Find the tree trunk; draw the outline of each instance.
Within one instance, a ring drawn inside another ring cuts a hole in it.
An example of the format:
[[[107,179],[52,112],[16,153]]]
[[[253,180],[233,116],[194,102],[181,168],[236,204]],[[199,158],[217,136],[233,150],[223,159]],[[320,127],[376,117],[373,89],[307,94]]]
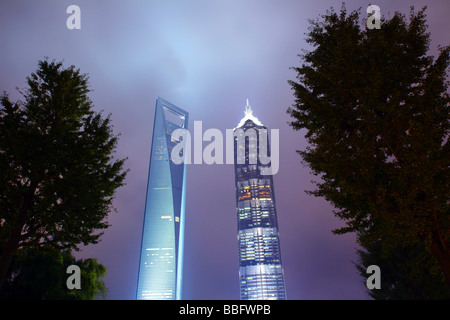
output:
[[[430,248],[431,252],[438,261],[441,267],[446,279],[450,290],[450,252],[446,246],[444,241],[440,235],[436,230],[433,234],[432,240]]]
[[[3,252],[0,258],[0,291],[4,283],[8,274],[9,267],[16,252],[18,248],[21,237],[22,229],[26,222],[29,210],[32,204],[36,188],[36,184],[32,183],[29,190],[25,195],[22,205],[18,213],[18,219],[8,239],[4,244]]]
[[[14,235],[12,235],[6,243],[4,248],[3,249],[2,255],[0,261],[0,291],[5,281],[8,274],[9,267],[11,263],[15,253],[17,250],[19,243],[20,239],[20,235],[20,231]],[[21,227],[20,230],[22,229]]]

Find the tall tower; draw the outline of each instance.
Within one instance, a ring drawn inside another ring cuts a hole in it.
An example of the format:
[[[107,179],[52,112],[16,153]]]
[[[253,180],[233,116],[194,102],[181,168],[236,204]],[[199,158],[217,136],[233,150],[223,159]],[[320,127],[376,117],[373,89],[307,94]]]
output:
[[[234,158],[236,197],[236,203],[238,230],[239,258],[240,292],[240,300],[282,300],[286,299],[284,275],[282,266],[275,199],[273,179],[273,175],[261,175],[261,167],[270,167],[270,164],[262,164],[266,161],[260,161],[260,149],[261,143],[267,143],[265,150],[269,150],[267,134],[263,139],[259,133],[267,129],[254,115],[247,99],[247,104],[245,108],[245,116],[234,130],[235,150]]]
[[[157,98],[156,105],[146,199],[142,237],[137,290],[136,299],[168,300],[181,299],[182,272],[183,262],[185,192],[186,172],[185,163],[175,164],[170,159],[172,149],[180,141],[171,139],[172,132],[177,129],[187,129],[188,119],[188,113],[163,99]]]

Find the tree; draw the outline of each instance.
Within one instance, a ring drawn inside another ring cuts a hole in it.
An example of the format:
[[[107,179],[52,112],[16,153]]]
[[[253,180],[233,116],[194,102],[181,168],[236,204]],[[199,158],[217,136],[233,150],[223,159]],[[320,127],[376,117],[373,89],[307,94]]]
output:
[[[16,255],[12,262],[10,270],[12,275],[5,283],[0,294],[0,298],[4,299],[51,300],[92,300],[98,295],[105,298],[107,291],[102,279],[106,274],[106,267],[98,263],[97,259],[84,259],[76,260],[69,250],[45,249],[33,250],[20,250]],[[69,275],[66,271],[69,265],[76,265],[80,267],[81,275],[81,289],[77,289],[69,290],[66,285],[66,281]]]
[[[450,299],[450,295],[445,278],[437,261],[426,248],[423,243],[418,243],[413,246],[399,247],[390,251],[388,256],[381,249],[381,242],[379,241],[370,244],[367,248],[358,250],[359,259],[359,263],[355,264],[357,269],[365,282],[372,275],[366,271],[370,265],[377,265],[381,271],[381,288],[374,290],[368,290],[368,294],[373,298],[379,300],[397,300],[401,299],[406,300],[429,299]]]
[[[110,116],[103,118],[101,114],[93,111],[93,104],[89,98],[88,77],[73,66],[64,69],[60,63],[46,61],[39,61],[38,71],[27,78],[28,88],[22,94],[25,100],[12,103],[5,92],[1,98],[0,124],[0,245],[3,250],[0,259],[0,289],[15,252],[20,248],[34,248],[47,247],[78,250],[77,245],[84,244],[97,243],[102,235],[101,230],[108,227],[107,216],[111,208],[115,190],[122,185],[127,172],[123,167],[125,159],[115,160],[113,154],[119,138],[112,133]]]
[[[409,20],[398,12],[390,20],[382,19],[380,29],[366,29],[365,22],[359,23],[359,14],[356,10],[348,14],[344,6],[338,14],[333,10],[311,22],[306,41],[314,47],[300,56],[303,64],[295,69],[298,81],[289,81],[295,96],[295,102],[288,112],[294,120],[289,124],[296,130],[306,129],[305,136],[309,143],[307,149],[298,151],[304,161],[321,180],[310,194],[324,198],[335,205],[334,214],[346,222],[345,227],[332,231],[338,234],[356,231],[360,245],[367,248],[379,242],[381,255],[387,257],[400,247],[422,246],[436,258],[450,286],[450,277],[449,142],[449,102],[447,74],[450,46],[440,48],[437,59],[428,55],[430,36],[427,32],[425,8],[416,13],[411,9]]]

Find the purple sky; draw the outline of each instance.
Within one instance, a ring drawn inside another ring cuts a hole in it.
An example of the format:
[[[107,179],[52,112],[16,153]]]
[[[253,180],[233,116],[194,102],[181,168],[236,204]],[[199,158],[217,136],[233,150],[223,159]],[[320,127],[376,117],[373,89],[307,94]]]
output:
[[[74,65],[90,75],[91,97],[96,109],[111,113],[115,132],[121,134],[117,152],[117,158],[129,157],[126,165],[130,170],[124,187],[118,190],[114,205],[119,212],[110,214],[109,220],[112,225],[105,233],[100,243],[83,249],[79,257],[95,257],[109,269],[105,282],[109,290],[108,299],[134,299],[135,295],[154,111],[156,98],[160,96],[190,113],[189,127],[192,133],[194,119],[203,121],[203,130],[210,128],[227,129],[234,128],[242,117],[247,98],[260,121],[269,128],[280,129],[280,169],[274,178],[282,255],[288,299],[368,299],[367,291],[352,262],[357,260],[355,235],[333,236],[331,230],[344,224],[332,215],[332,206],[324,200],[307,195],[303,191],[314,188],[309,168],[303,167],[295,150],[305,148],[304,132],[295,132],[288,125],[289,117],[285,110],[293,104],[293,94],[286,80],[295,79],[295,73],[288,67],[300,65],[297,54],[308,47],[304,39],[309,17],[314,19],[332,6],[339,11],[342,1],[258,0],[208,0],[83,1],[79,0],[61,1],[10,1],[0,2],[0,91],[6,90],[14,100],[20,97],[15,87],[24,88],[26,77],[36,70],[38,61],[47,56],[51,59],[64,60],[65,66]],[[239,299],[237,231],[235,207],[234,174],[232,165],[187,165],[186,231],[183,299]],[[428,26],[432,36],[431,51],[435,54],[437,45],[448,45],[450,25],[448,0],[420,1],[377,1],[373,3],[379,6],[383,15],[390,18],[395,10],[408,14],[412,4],[418,10],[427,4]],[[81,30],[66,29],[66,8],[74,3],[81,8]],[[361,7],[363,16],[370,1],[345,1],[348,11]]]

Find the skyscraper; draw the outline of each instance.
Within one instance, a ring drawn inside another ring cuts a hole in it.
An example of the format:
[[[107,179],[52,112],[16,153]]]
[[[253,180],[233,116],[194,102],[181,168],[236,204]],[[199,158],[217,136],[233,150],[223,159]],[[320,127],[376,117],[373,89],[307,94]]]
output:
[[[234,158],[236,197],[236,205],[238,229],[240,287],[240,300],[282,300],[286,299],[284,275],[282,266],[275,199],[273,179],[273,175],[261,174],[263,168],[267,168],[271,166],[262,161],[260,151],[262,149],[268,150],[268,137],[260,134],[267,129],[254,115],[247,99],[247,104],[244,117],[234,130],[235,139]],[[261,148],[263,143],[267,143],[267,148]]]
[[[183,258],[186,172],[185,163],[177,164],[173,163],[170,158],[172,149],[180,141],[171,139],[172,132],[177,129],[187,129],[189,113],[158,97],[156,104],[146,198],[142,238],[136,299],[147,299],[166,300],[181,299]]]

